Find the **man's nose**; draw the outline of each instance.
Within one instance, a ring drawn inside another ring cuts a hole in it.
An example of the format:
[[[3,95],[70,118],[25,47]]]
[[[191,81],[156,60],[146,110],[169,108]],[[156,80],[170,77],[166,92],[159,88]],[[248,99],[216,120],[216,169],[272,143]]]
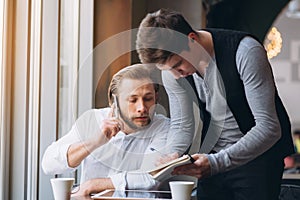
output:
[[[172,70],[172,73],[175,78],[176,79],[183,78],[187,76],[187,74],[182,70]]]
[[[138,112],[142,112],[143,113],[147,111],[147,109],[145,105],[145,102],[143,100],[139,100],[141,101],[138,101],[137,106],[137,110]]]
[[[181,74],[180,73],[178,70],[172,69],[171,72],[173,75],[175,79],[177,79],[181,77],[183,75]]]

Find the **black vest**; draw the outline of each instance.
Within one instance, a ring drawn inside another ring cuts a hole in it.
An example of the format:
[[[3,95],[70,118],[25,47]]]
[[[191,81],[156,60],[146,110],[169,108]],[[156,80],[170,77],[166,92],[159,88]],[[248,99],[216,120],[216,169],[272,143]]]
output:
[[[247,101],[242,80],[240,78],[236,64],[236,54],[239,43],[245,37],[250,34],[242,32],[216,29],[205,29],[212,34],[216,59],[216,63],[224,83],[226,94],[227,103],[235,118],[242,133],[245,134],[255,125],[255,120]],[[266,152],[268,154],[273,158],[283,158],[290,154],[294,153],[294,147],[291,135],[291,126],[288,116],[276,89],[275,98],[276,109],[281,128],[282,135],[280,139],[271,149]],[[201,114],[201,118],[203,122],[202,138],[204,138],[208,127],[209,127],[210,115],[205,109],[202,102],[198,99]],[[190,75],[187,79],[197,94],[193,78]]]

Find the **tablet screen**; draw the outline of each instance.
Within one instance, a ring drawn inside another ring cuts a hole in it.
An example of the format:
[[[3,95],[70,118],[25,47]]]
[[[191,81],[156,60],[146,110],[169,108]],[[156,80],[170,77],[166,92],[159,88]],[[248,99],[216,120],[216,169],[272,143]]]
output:
[[[113,190],[107,190],[93,196],[92,198],[99,199],[127,199],[125,198],[136,199],[172,199],[170,191],[155,191],[137,190],[127,190],[123,191]]]

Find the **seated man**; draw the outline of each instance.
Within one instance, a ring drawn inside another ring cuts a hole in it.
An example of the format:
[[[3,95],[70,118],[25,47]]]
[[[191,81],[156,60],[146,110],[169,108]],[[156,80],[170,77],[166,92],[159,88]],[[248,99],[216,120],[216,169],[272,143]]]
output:
[[[147,173],[141,173],[131,172],[138,170],[145,171],[154,167],[156,158],[160,156],[158,152],[165,147],[167,135],[169,127],[169,119],[161,115],[155,113],[155,106],[157,99],[158,85],[155,79],[153,71],[149,70],[149,66],[144,66],[140,64],[136,64],[125,68],[116,73],[113,77],[108,90],[108,97],[111,107],[99,109],[93,109],[83,114],[75,123],[69,133],[50,145],[45,152],[42,162],[42,168],[46,174],[59,174],[75,170],[80,164],[82,165],[81,178],[81,184],[79,190],[75,195],[87,195],[107,189],[150,189],[156,186],[157,182]],[[153,153],[153,149],[159,150]]]

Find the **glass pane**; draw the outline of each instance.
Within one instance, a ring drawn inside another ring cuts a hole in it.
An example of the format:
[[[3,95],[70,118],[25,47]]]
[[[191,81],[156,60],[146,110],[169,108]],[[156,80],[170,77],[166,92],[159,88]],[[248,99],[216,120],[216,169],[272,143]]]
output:
[[[4,68],[3,64],[2,66],[3,60],[3,48],[4,50],[3,41],[3,36],[4,20],[4,2],[2,1],[0,1],[0,96],[0,112],[1,114],[2,100],[2,96],[3,82],[4,81],[3,79],[4,73],[3,75]],[[0,119],[1,120],[1,117]],[[1,121],[0,122],[1,124]]]
[[[77,83],[78,60],[78,30],[79,26],[78,1],[70,0],[61,0],[60,35],[60,58],[59,81],[59,97],[58,134],[58,138],[59,138],[68,133],[77,117],[77,88],[76,81]],[[64,174],[60,176],[65,176],[70,177],[75,175],[73,174]]]

